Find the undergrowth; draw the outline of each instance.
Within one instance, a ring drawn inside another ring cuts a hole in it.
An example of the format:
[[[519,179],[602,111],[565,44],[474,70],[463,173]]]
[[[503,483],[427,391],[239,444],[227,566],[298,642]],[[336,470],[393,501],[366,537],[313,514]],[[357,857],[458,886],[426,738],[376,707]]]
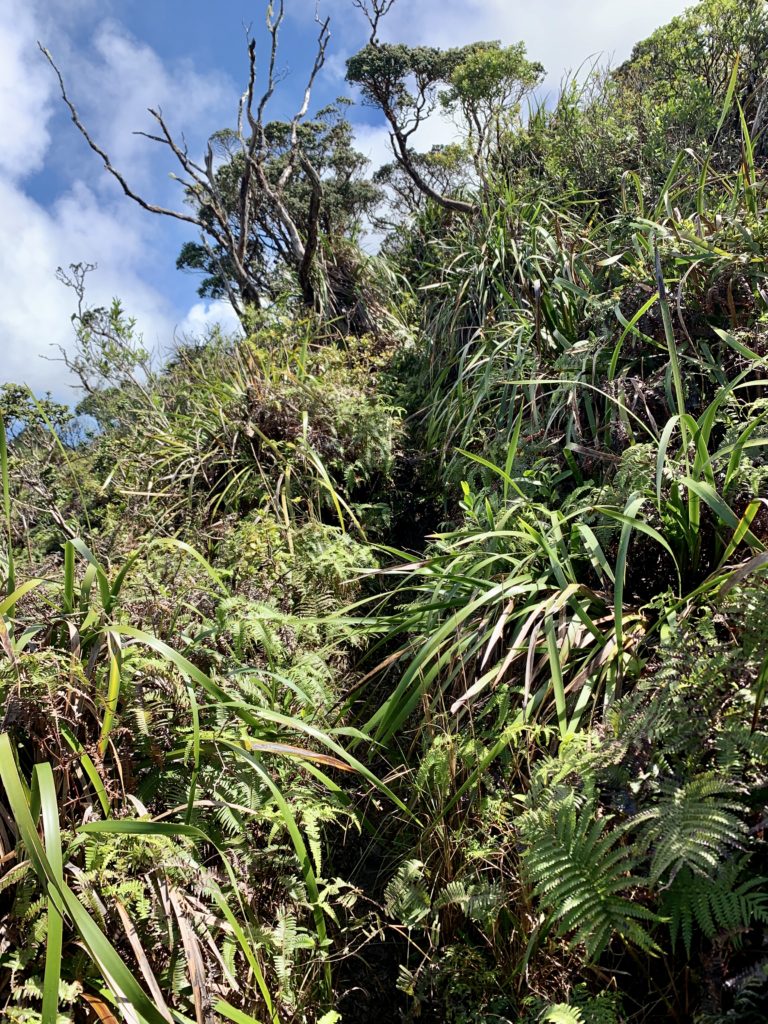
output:
[[[367,262],[350,236],[340,252],[375,292],[379,322],[350,335],[352,320],[303,303],[297,282],[281,271],[270,304],[244,312],[242,338],[211,331],[153,366],[123,308],[85,309],[82,266],[70,268],[80,301],[70,359],[84,390],[76,411],[11,384],[2,387],[2,596],[0,600],[0,994],[5,1018],[20,1024],[309,1021],[562,1022],[763,1021],[768,1003],[767,711],[768,374],[764,70],[768,16],[758,0],[706,0],[641,44],[621,69],[592,72],[522,120],[508,90],[487,136],[470,124],[462,152],[438,150],[417,164],[425,193],[401,161],[376,176],[391,190],[383,255]],[[489,89],[522,53],[380,46],[375,27],[365,59],[388,57],[390,72],[472,110],[467,82]],[[414,100],[395,90],[399,113]]]

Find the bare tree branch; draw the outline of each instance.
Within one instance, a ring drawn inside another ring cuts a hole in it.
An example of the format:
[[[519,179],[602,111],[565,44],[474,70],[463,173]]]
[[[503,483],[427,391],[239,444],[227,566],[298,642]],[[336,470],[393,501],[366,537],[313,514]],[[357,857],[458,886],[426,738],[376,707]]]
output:
[[[369,0],[353,0],[353,6],[360,10],[368,21],[371,31],[368,45],[375,46],[379,45],[378,33],[378,29],[381,19],[387,15],[394,5],[397,0]]]
[[[317,43],[317,50],[315,60],[306,86],[302,105],[294,116],[291,123],[291,153],[294,160],[298,154],[298,129],[300,123],[306,115],[308,109],[315,80],[325,61],[327,46],[330,39],[330,18],[326,19],[321,25]],[[294,165],[290,160],[278,183],[278,190],[286,184]]]
[[[125,178],[112,164],[106,152],[96,144],[83,124],[75,107],[66,91],[62,75],[50,52],[38,41],[39,48],[53,69],[58,79],[62,98],[70,111],[72,121],[81,133],[92,150],[102,159],[105,169],[117,180],[126,196],[130,198],[146,210],[150,212],[170,217],[197,225],[199,221],[193,215],[163,207],[149,202],[135,192],[128,184]]]

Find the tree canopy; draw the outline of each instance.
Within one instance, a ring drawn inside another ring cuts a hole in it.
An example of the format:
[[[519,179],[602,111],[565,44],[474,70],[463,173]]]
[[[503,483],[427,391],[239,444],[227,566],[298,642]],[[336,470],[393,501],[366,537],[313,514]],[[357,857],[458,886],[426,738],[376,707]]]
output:
[[[527,59],[524,43],[504,47],[498,42],[477,42],[466,46],[446,49],[398,44],[383,44],[374,37],[370,43],[347,61],[347,80],[360,87],[365,100],[379,109],[388,122],[393,152],[398,164],[424,194],[446,208],[465,213],[471,209],[471,203],[438,190],[422,172],[412,149],[412,139],[424,121],[438,110],[459,117],[476,172],[481,181],[485,181],[489,147],[514,125],[521,100],[542,80],[543,66]]]

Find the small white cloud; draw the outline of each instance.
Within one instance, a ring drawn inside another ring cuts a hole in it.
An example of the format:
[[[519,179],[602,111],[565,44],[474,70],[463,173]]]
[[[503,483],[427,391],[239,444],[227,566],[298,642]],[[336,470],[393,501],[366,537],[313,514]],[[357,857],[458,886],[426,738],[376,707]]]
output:
[[[369,161],[371,171],[392,160],[393,155],[390,143],[388,127],[382,125],[358,124],[354,126],[354,145]]]
[[[201,338],[213,327],[219,326],[225,334],[242,334],[242,328],[239,320],[229,302],[222,300],[196,302],[189,310],[185,317],[177,326],[175,331],[176,337],[183,340]]]
[[[330,52],[326,58],[323,69],[323,74],[326,79],[334,82],[341,89],[345,89],[346,65],[346,55],[341,52]]]

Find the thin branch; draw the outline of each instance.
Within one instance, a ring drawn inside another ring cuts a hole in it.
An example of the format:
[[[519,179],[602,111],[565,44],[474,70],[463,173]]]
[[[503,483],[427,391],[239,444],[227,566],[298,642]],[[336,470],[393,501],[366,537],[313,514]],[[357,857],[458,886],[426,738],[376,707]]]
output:
[[[317,43],[317,50],[314,63],[307,82],[302,105],[292,119],[291,126],[290,158],[278,182],[278,189],[282,190],[287,183],[294,168],[296,158],[298,154],[298,131],[300,123],[306,115],[310,102],[312,89],[316,78],[325,63],[326,52],[330,37],[330,18],[326,19],[321,25]]]
[[[263,118],[266,107],[274,92],[276,82],[275,73],[279,31],[284,18],[284,0],[279,0],[279,5],[277,17],[273,19],[273,5],[270,1],[267,10],[267,26],[271,36],[270,55],[268,70],[267,87],[260,101],[257,113],[256,124],[251,124],[253,131],[258,126],[263,137]]]
[[[240,238],[237,255],[239,259],[243,258],[250,228],[251,184],[254,174],[262,188],[267,184],[267,195],[270,191],[261,164],[267,145],[264,123],[264,114],[268,103],[274,93],[276,82],[276,65],[279,31],[284,18],[284,0],[280,0],[276,18],[273,4],[270,0],[266,14],[266,25],[271,38],[266,88],[260,99],[255,117],[253,111],[256,74],[256,39],[251,39],[248,46],[249,60],[249,78],[244,100],[244,106],[251,134],[249,140],[245,139],[242,128],[242,101],[238,124],[238,136],[241,141],[245,162],[239,198]]]
[[[67,94],[62,74],[49,51],[38,41],[38,47],[48,61],[55,73],[59,83],[61,95],[70,112],[72,121],[85,139],[89,146],[102,160],[105,168],[119,183],[125,195],[149,212],[166,216],[199,226],[199,220],[192,215],[150,203],[135,192],[128,184],[125,178],[112,164],[106,152],[98,146],[92,138],[80,119],[77,110]]]
[[[378,33],[378,29],[381,19],[387,15],[394,5],[397,0],[371,0],[370,5],[368,0],[353,0],[353,6],[360,10],[368,22],[371,30],[369,41],[369,45],[376,46],[379,44]]]
[[[172,137],[164,120],[160,109],[149,108],[148,111],[153,118],[158,122],[162,132],[162,138],[172,151],[181,165],[194,177],[205,176],[205,171],[189,157],[186,142],[182,134],[183,148],[179,146]]]
[[[209,257],[217,268],[225,289],[229,301],[244,327],[244,318],[245,311],[243,304],[235,293],[221,260],[219,256],[211,246],[204,234],[201,234],[201,241]],[[258,305],[258,296],[256,303]]]

